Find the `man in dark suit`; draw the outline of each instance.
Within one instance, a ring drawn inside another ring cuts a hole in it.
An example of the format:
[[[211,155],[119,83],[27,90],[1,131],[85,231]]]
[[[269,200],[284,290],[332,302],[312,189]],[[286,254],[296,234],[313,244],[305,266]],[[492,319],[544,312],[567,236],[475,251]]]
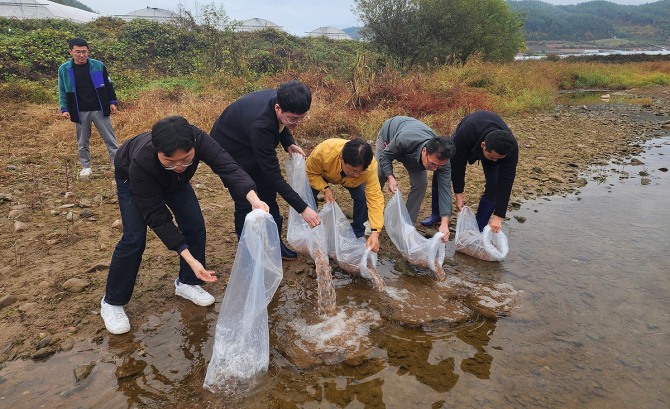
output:
[[[295,80],[283,83],[276,89],[266,89],[246,94],[228,106],[214,124],[210,134],[237,162],[246,171],[256,184],[259,198],[268,204],[281,236],[283,218],[280,213],[276,198],[277,192],[301,215],[311,228],[321,223],[320,219],[315,210],[310,208],[291,187],[282,175],[275,148],[280,143],[286,152],[304,154],[303,150],[295,144],[291,131],[304,119],[311,105],[311,92],[305,84]],[[251,211],[251,207],[245,198],[230,191],[235,204],[234,218],[236,233],[240,237],[246,214]],[[284,259],[295,259],[297,254],[280,242],[281,254]]]

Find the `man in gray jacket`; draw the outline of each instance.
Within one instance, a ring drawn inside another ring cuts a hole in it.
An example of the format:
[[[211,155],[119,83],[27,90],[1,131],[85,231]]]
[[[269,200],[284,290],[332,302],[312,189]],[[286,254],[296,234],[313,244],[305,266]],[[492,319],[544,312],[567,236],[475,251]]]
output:
[[[449,238],[449,220],[452,210],[451,177],[451,169],[449,161],[455,151],[454,143],[449,139],[443,136],[438,136],[432,129],[422,122],[414,118],[402,116],[396,116],[385,121],[379,132],[376,144],[376,156],[378,163],[378,175],[382,188],[388,181],[388,188],[391,193],[395,193],[397,189],[397,182],[393,172],[393,161],[397,160],[402,163],[408,173],[410,180],[410,190],[406,203],[411,220],[415,223],[427,188],[427,170],[433,171],[433,194],[439,196],[440,216],[440,224],[439,231],[444,234],[442,241],[446,242]]]

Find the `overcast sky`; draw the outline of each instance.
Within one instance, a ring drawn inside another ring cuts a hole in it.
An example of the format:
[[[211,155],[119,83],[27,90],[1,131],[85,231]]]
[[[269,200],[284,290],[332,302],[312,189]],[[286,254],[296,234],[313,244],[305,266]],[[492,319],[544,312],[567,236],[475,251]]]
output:
[[[261,18],[269,20],[275,23],[291,34],[301,36],[310,31],[323,26],[331,26],[341,29],[361,25],[352,11],[354,0],[285,0],[281,1],[259,0],[181,0],[181,4],[189,11],[196,11],[203,5],[213,4],[222,5],[229,18],[236,20],[245,20],[251,18]],[[104,15],[121,15],[147,7],[161,8],[176,11],[180,2],[173,0],[79,0],[84,4]],[[609,0],[615,3],[637,5],[652,2],[643,0]],[[576,4],[584,1],[564,0],[545,0],[545,2],[556,4]]]

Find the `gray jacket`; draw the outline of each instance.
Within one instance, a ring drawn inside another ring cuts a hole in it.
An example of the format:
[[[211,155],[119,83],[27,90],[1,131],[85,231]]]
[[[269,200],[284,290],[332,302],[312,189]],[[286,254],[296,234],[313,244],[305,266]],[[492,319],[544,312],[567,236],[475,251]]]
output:
[[[422,122],[414,118],[402,116],[396,116],[385,121],[380,130],[378,137],[383,143],[385,147],[377,159],[381,172],[385,178],[393,174],[392,160],[397,160],[403,164],[408,171],[425,171],[421,158],[422,149],[431,138],[439,136],[432,129]],[[450,217],[452,212],[451,171],[451,164],[447,162],[447,165],[435,171],[437,175],[439,198],[440,216]]]

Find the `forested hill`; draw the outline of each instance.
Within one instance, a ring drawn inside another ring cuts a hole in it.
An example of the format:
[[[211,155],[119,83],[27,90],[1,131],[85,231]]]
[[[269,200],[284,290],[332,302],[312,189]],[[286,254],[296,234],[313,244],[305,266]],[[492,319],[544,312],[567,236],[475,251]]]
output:
[[[667,40],[670,35],[670,0],[663,0],[652,3],[640,5],[621,5],[606,1],[592,1],[575,5],[553,5],[539,1],[529,0],[509,1],[510,7],[514,10],[520,11],[526,16],[524,28],[527,40],[562,40],[573,41],[578,40],[589,41],[614,37],[634,39]]]

